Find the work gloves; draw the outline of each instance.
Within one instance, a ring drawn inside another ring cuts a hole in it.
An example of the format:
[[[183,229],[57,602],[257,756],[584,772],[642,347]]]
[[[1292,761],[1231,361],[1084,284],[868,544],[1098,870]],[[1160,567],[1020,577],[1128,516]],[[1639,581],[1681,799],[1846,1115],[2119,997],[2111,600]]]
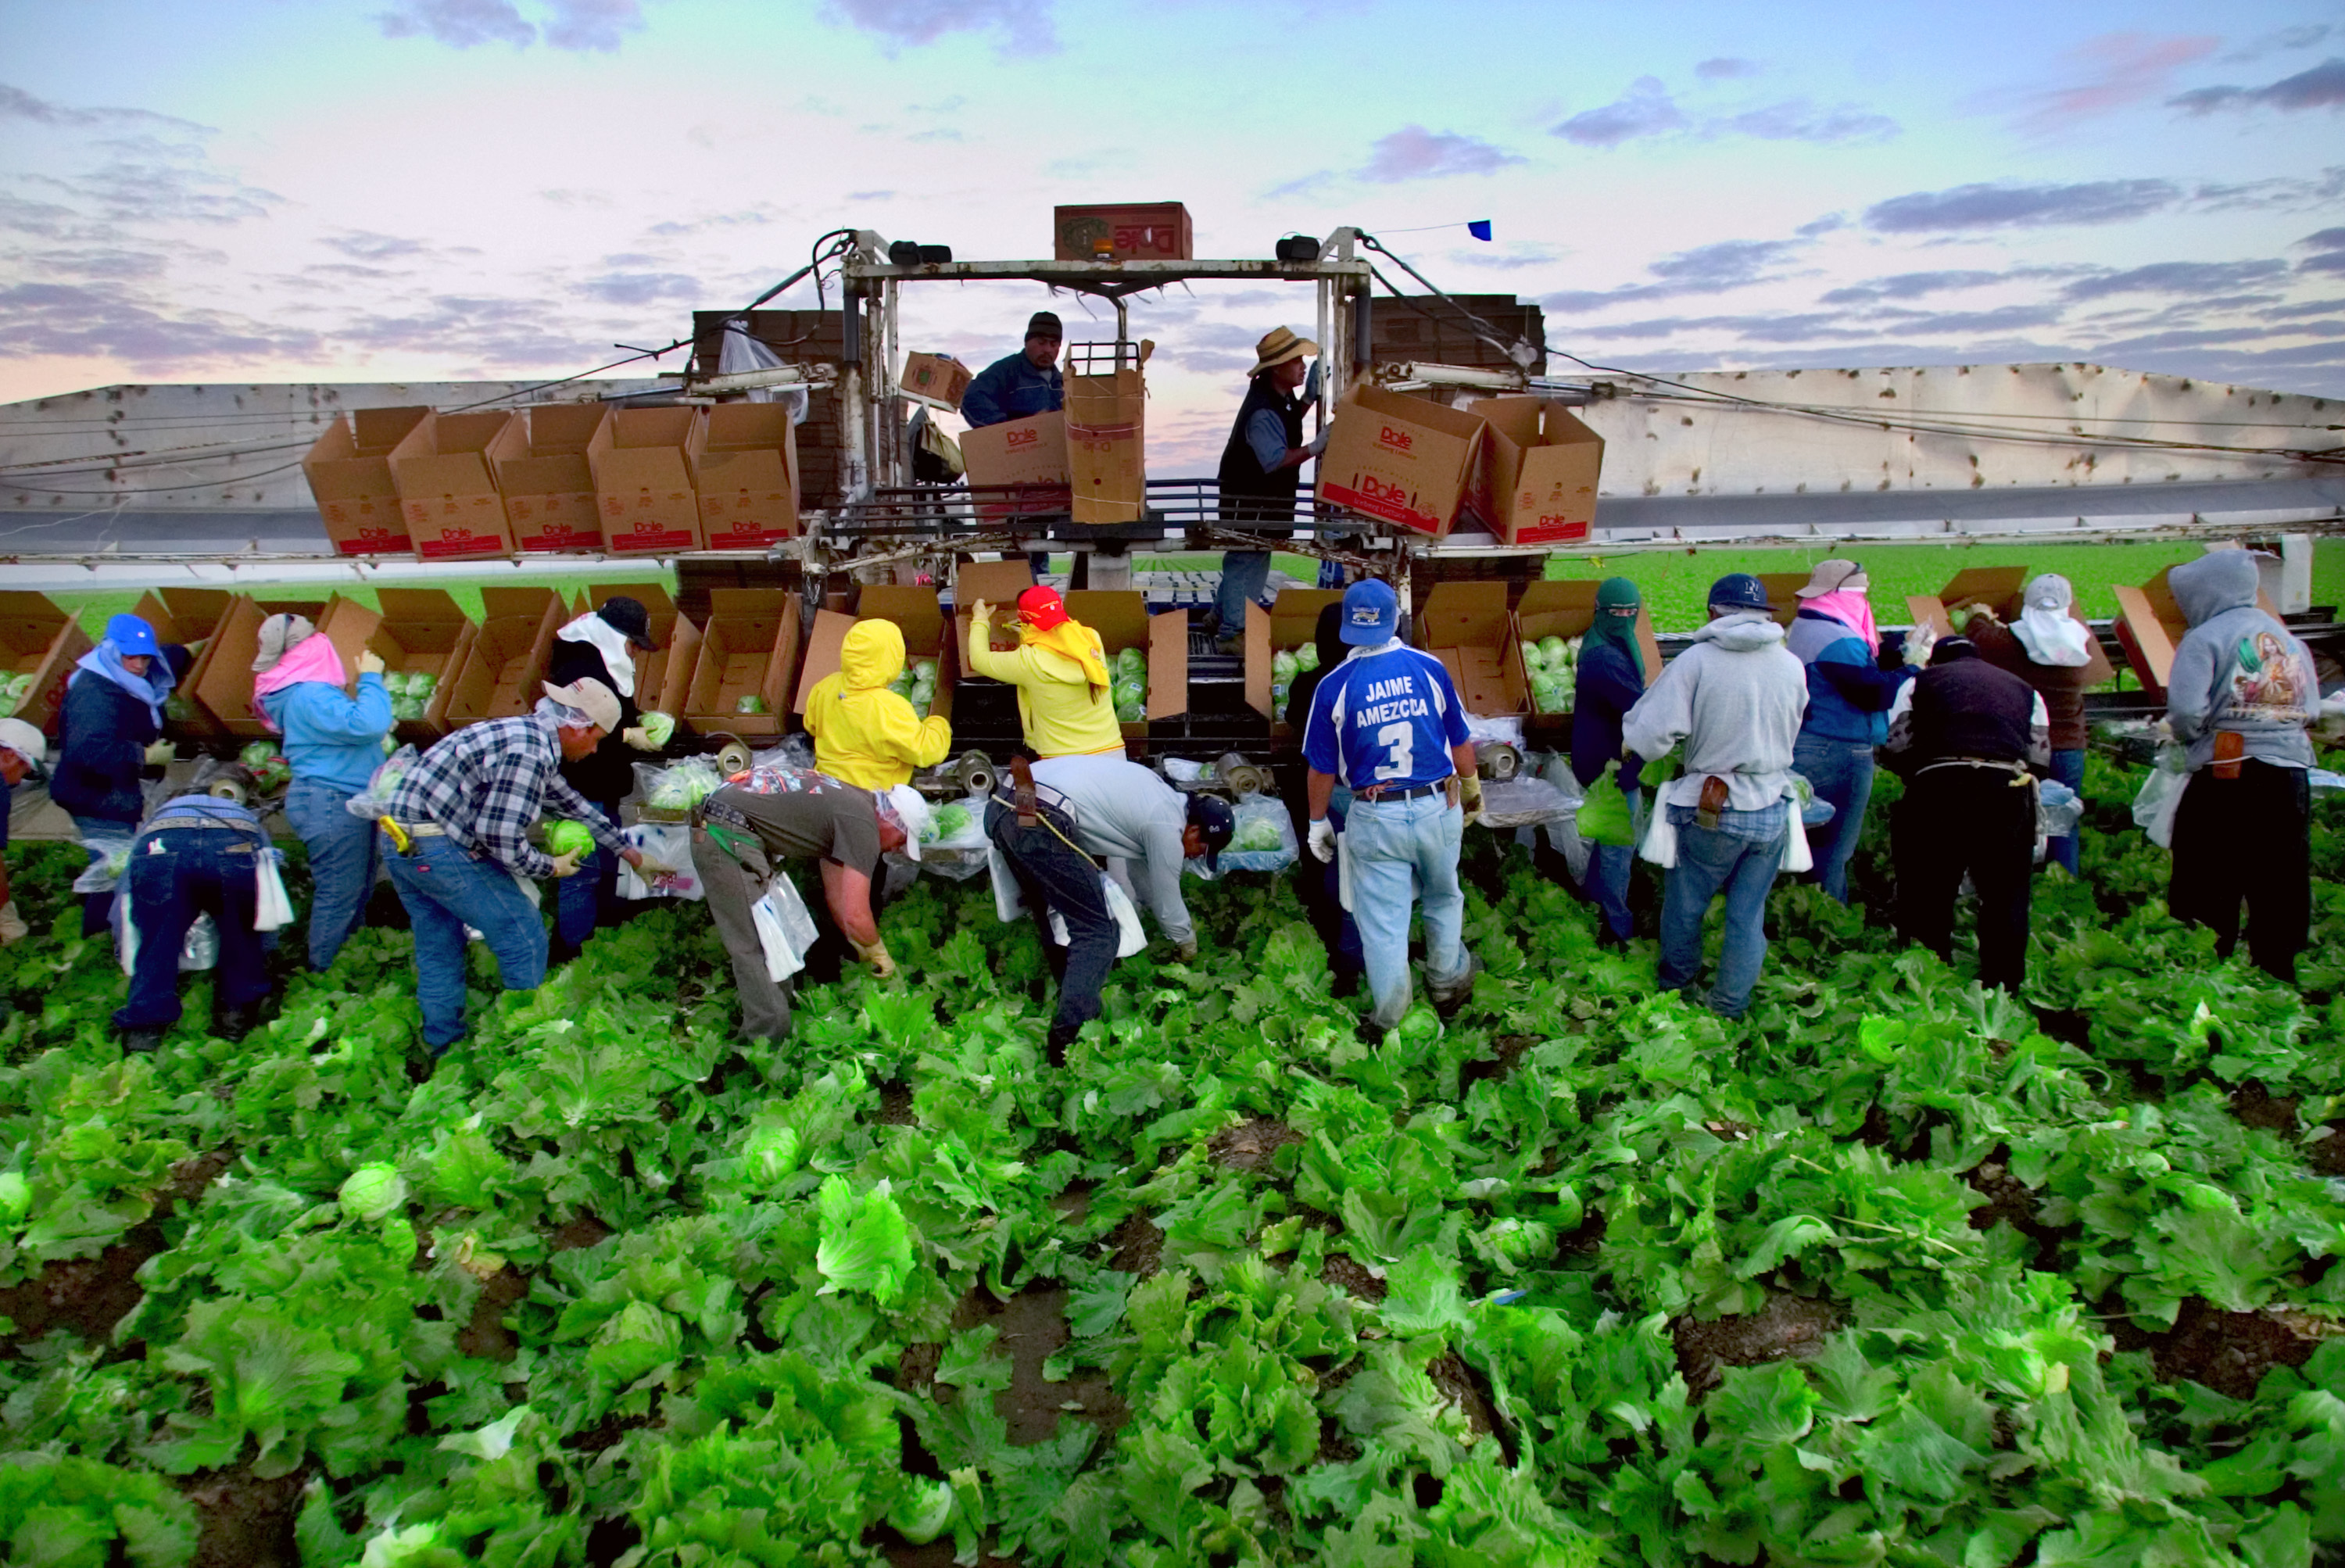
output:
[[[0,904],[0,945],[11,944],[30,934],[30,928],[21,918],[13,899],[5,904]]]
[[[576,872],[585,853],[580,851],[574,851],[552,857],[553,875],[557,879],[566,879]]]
[[[1461,778],[1459,797],[1464,814],[1462,825],[1470,826],[1479,820],[1483,809],[1483,796],[1481,781],[1477,774],[1465,776]]]
[[[380,676],[386,670],[385,659],[371,649],[364,649],[359,654],[357,663],[359,671],[361,676],[371,674]]]
[[[1927,667],[1938,635],[1930,624],[1924,622],[1915,626],[1906,638],[1904,651],[1906,663],[1917,668]]]
[[[162,738],[144,748],[144,761],[147,766],[159,767],[173,761],[176,756],[176,741]]]
[[[1323,818],[1311,821],[1308,832],[1308,846],[1315,858],[1324,863],[1331,863],[1335,858],[1336,835],[1331,820]]]
[[[892,978],[896,972],[896,967],[882,937],[867,945],[859,942],[852,942],[858,958],[871,965],[878,978]]]
[[[652,740],[646,728],[639,726],[626,728],[622,733],[622,739],[625,745],[641,751],[652,752],[662,749],[661,744]]]
[[[1322,430],[1317,436],[1304,448],[1312,457],[1316,458],[1324,454],[1332,429],[1331,425]]]

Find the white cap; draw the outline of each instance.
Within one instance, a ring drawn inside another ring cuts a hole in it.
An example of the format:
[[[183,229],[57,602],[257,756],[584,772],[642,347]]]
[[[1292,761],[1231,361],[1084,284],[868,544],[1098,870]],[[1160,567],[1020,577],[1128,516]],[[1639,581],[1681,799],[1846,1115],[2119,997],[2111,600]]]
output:
[[[544,695],[557,703],[585,713],[596,727],[608,733],[616,731],[621,722],[622,710],[617,697],[600,681],[586,677],[564,687],[547,683],[543,686]]]
[[[0,747],[16,753],[31,766],[35,777],[38,777],[46,770],[46,743],[42,732],[25,720],[12,718],[0,718]]]

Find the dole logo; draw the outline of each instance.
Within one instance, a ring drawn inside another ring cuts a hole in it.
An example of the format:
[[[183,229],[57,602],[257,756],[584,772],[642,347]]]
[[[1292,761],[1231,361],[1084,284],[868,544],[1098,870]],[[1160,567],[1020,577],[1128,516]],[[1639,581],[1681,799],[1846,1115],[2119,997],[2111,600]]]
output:
[[[1010,450],[1036,446],[1039,443],[1040,432],[1033,430],[1010,433],[1006,444]]]
[[[1413,434],[1408,431],[1386,425],[1381,428],[1377,444],[1403,452],[1407,452],[1413,449]]]
[[[1383,482],[1373,475],[1362,475],[1359,484],[1360,494],[1367,498],[1405,502],[1411,499],[1412,494],[1405,485]]]

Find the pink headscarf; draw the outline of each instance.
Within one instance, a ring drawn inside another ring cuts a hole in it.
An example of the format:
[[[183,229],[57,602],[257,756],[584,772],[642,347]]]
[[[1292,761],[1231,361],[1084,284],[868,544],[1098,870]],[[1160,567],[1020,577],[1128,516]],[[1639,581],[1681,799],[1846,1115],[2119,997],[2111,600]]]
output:
[[[1813,610],[1846,625],[1865,641],[1872,651],[1878,655],[1880,640],[1869,600],[1863,592],[1842,589],[1802,599],[1799,607],[1802,610]]]
[[[292,647],[271,668],[255,677],[253,708],[271,733],[280,733],[279,728],[268,715],[260,701],[264,697],[292,685],[316,681],[340,688],[347,684],[348,675],[338,652],[329,637],[313,634]]]

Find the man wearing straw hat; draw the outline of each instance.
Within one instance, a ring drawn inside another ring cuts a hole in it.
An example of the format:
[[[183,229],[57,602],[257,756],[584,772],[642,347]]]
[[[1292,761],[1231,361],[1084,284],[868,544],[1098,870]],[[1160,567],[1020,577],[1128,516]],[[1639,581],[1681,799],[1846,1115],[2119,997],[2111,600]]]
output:
[[[1257,362],[1249,372],[1250,386],[1234,422],[1217,472],[1221,521],[1241,529],[1290,526],[1293,521],[1301,465],[1325,450],[1325,433],[1306,444],[1303,435],[1304,412],[1316,398],[1319,384],[1318,345],[1281,325],[1264,336],[1257,343]],[[1244,632],[1246,603],[1262,597],[1266,583],[1271,555],[1264,551],[1226,551],[1216,600],[1220,639],[1226,648],[1234,647]]]

